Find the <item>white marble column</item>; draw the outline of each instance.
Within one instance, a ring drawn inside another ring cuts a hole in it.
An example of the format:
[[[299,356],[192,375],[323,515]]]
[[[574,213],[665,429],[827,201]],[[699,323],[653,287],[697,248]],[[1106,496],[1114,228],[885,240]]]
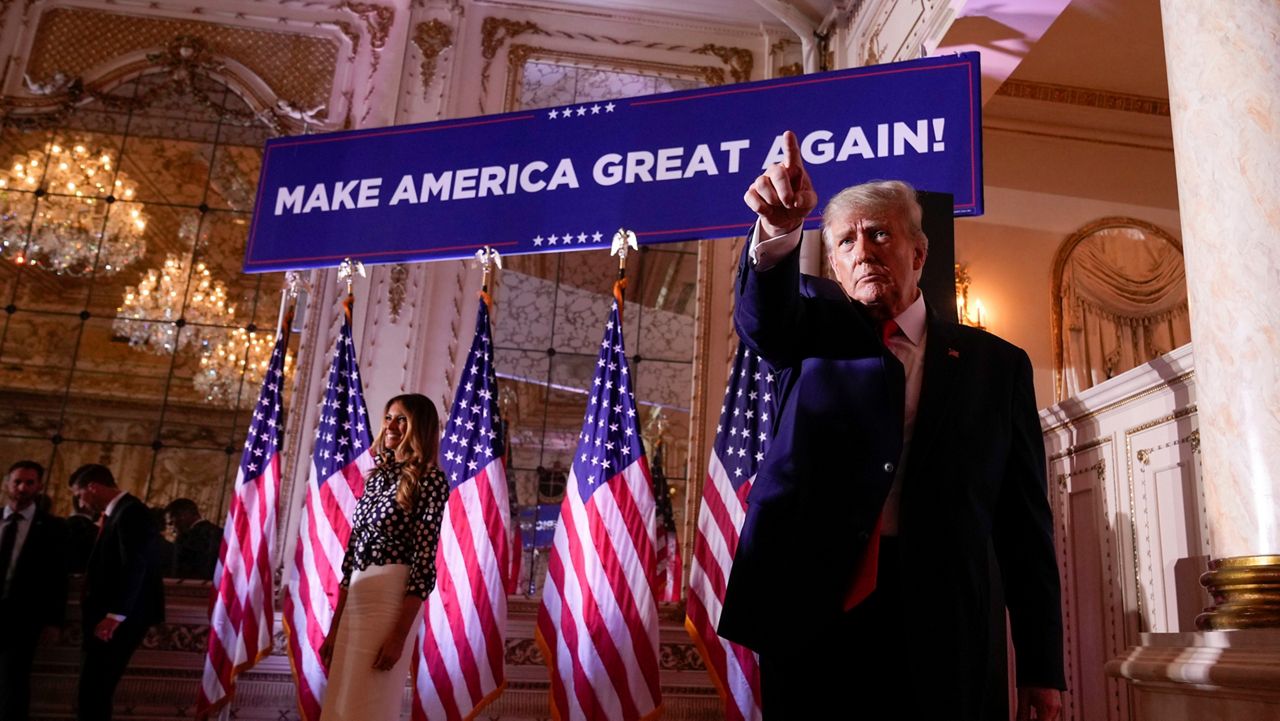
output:
[[[1125,678],[1133,696],[1133,721],[1198,721],[1209,718],[1255,721],[1280,719],[1280,605],[1276,601],[1280,574],[1280,430],[1280,171],[1280,4],[1273,0],[1161,0],[1190,309],[1204,487],[1212,572],[1206,576],[1215,606],[1197,618],[1200,633],[1143,633],[1141,643],[1106,664],[1108,674]]]
[[[1215,559],[1280,553],[1280,374],[1280,4],[1273,0],[1161,0],[1195,360],[1211,551]]]

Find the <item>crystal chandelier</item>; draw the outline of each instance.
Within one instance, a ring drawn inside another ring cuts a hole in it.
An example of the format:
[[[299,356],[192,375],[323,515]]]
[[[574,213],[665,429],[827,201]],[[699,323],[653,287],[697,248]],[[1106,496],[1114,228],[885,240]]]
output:
[[[147,223],[141,204],[133,201],[136,190],[126,173],[117,170],[110,151],[96,150],[80,140],[67,143],[55,136],[47,151],[40,147],[14,157],[6,170],[0,172],[0,253],[18,263],[44,267],[61,275],[82,276],[92,274],[96,265],[100,273],[113,274],[141,258],[146,250],[144,235]]]
[[[258,390],[267,371],[274,345],[274,337],[266,333],[237,328],[232,330],[221,340],[213,344],[202,353],[200,360],[200,370],[193,378],[193,384],[197,391],[203,394],[208,402],[230,407],[247,408],[256,403]],[[292,353],[285,353],[284,370],[286,377],[292,373]],[[240,380],[243,373],[243,388]]]
[[[226,286],[212,278],[210,271],[203,261],[197,262],[191,272],[185,258],[170,253],[160,268],[148,270],[136,286],[128,286],[112,326],[114,332],[128,339],[130,346],[163,355],[196,342],[201,348],[210,346],[222,336],[222,327],[234,322],[234,305],[228,304]]]

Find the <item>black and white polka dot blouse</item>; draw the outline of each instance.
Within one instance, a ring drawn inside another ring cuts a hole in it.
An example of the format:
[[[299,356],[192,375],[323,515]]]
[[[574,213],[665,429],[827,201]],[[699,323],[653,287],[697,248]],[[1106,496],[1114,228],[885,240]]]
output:
[[[357,503],[352,519],[352,529],[343,563],[342,588],[348,588],[353,572],[377,565],[407,564],[410,568],[405,594],[426,598],[434,587],[436,579],[435,560],[443,511],[447,499],[448,484],[440,468],[432,468],[422,480],[418,495],[413,501],[413,513],[407,513],[396,500],[401,465],[384,455],[371,475],[366,479],[364,491]]]

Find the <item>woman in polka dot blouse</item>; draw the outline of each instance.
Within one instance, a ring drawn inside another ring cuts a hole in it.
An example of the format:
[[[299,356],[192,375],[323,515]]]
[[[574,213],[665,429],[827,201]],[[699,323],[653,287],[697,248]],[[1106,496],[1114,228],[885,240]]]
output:
[[[336,610],[320,655],[330,670],[321,721],[353,719],[398,719],[411,652],[409,647],[425,599],[436,583],[435,559],[448,484],[437,462],[441,422],[433,401],[418,393],[393,397],[386,406],[382,428],[373,446],[379,450],[378,462],[368,478],[354,512]]]

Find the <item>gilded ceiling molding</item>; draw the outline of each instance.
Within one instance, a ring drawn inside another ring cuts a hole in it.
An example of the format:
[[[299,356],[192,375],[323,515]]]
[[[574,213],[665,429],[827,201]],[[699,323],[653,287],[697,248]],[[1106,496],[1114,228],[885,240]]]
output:
[[[429,89],[435,78],[439,55],[453,45],[453,31],[447,24],[437,19],[433,19],[415,26],[412,40],[422,55],[421,67],[421,79],[424,101],[427,97]]]
[[[491,64],[501,47],[510,40],[530,32],[546,36],[547,32],[531,21],[520,21],[490,16],[485,18],[482,24],[482,35],[481,50],[484,61],[481,73],[481,83],[480,106],[481,113],[485,113],[484,102],[487,95]]]
[[[726,65],[735,83],[747,82],[750,78],[753,67],[753,55],[748,49],[707,44],[693,51],[696,54],[709,54],[714,56]]]
[[[368,103],[377,86],[373,79],[379,69],[382,51],[385,46],[395,18],[395,9],[386,6],[370,3],[352,2],[348,0],[340,4],[341,8],[357,15],[364,23],[370,41],[371,59],[368,75],[365,84],[367,88],[363,101],[367,107],[361,121],[366,119],[372,110]]]
[[[1148,96],[1120,93],[1080,87],[1011,79],[1004,82],[995,93],[1002,96],[1048,102],[1166,117],[1170,117],[1170,105],[1168,99]]]
[[[346,37],[350,44],[350,50],[349,59],[354,60],[360,44],[360,33],[351,23],[343,20],[333,21],[332,25],[335,27]]]
[[[407,266],[403,263],[394,263],[390,269],[389,274],[388,300],[389,306],[389,316],[392,324],[398,323],[407,293],[406,282],[409,274]]]
[[[364,22],[369,35],[371,48],[378,54],[384,48],[394,21],[395,9],[386,6],[369,3],[352,2],[348,1],[343,3],[340,7],[357,15]]]

